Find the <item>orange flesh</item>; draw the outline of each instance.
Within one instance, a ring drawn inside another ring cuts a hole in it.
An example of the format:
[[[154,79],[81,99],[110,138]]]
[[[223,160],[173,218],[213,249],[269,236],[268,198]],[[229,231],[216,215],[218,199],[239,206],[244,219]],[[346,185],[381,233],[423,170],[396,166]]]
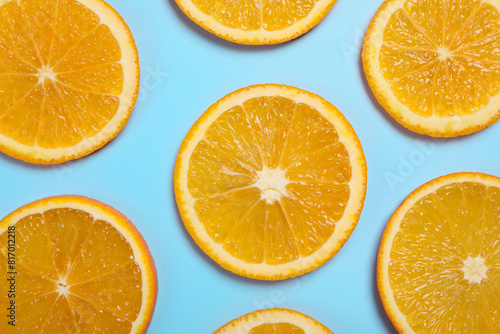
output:
[[[200,0],[193,0],[193,2],[200,11],[207,15],[211,16],[220,23],[228,27],[248,31],[253,31],[261,29],[268,31],[273,31],[285,29],[308,15],[315,5],[316,0],[294,0],[290,1],[270,0],[210,0],[206,1]]]
[[[123,69],[120,63],[121,53],[118,43],[107,26],[100,24],[100,20],[91,10],[74,0],[48,0],[44,1],[23,0],[8,2],[0,7],[0,133],[24,145],[50,149],[70,147],[100,132],[117,113],[119,105],[119,96],[123,89]]]
[[[292,324],[288,323],[278,323],[272,324],[266,323],[253,328],[247,334],[305,334],[304,330]]]
[[[471,182],[447,184],[419,200],[406,214],[395,237],[390,255],[389,272],[390,283],[397,306],[406,318],[410,326],[418,333],[500,333],[500,323],[497,316],[500,311],[500,288],[498,284],[500,277],[500,188]],[[472,282],[466,278],[463,270],[464,262],[469,258],[481,257],[487,269],[485,276],[480,282]]]
[[[316,252],[333,234],[336,222],[342,217],[350,195],[349,184],[351,177],[351,167],[347,150],[341,142],[335,129],[317,110],[304,104],[297,104],[286,97],[256,97],[221,114],[208,130],[191,155],[188,177],[188,189],[195,200],[194,209],[210,237],[232,255],[248,263],[284,264]],[[271,173],[268,188],[259,186],[265,173]]]
[[[498,50],[500,46],[500,15],[494,7],[479,0],[408,0],[404,6],[393,14],[384,30],[383,43],[380,52],[380,66],[384,77],[389,83],[398,100],[413,112],[424,117],[436,116],[441,117],[464,116],[473,114],[485,107],[489,102],[491,97],[496,96],[500,90],[500,54]]]
[[[17,287],[16,300],[17,314],[17,323],[26,333],[36,333],[46,330],[50,332],[76,332],[78,327],[81,333],[129,333],[133,323],[138,317],[142,303],[142,275],[129,244],[122,234],[109,223],[101,220],[95,220],[89,213],[79,210],[67,208],[60,208],[27,216],[16,223],[16,254]],[[7,262],[8,253],[7,248],[8,230],[0,236],[0,263],[4,266]],[[7,271],[1,271],[0,289],[8,292]],[[10,301],[5,294],[0,294],[0,305],[7,305]],[[0,323],[0,332],[8,332],[6,320]]]

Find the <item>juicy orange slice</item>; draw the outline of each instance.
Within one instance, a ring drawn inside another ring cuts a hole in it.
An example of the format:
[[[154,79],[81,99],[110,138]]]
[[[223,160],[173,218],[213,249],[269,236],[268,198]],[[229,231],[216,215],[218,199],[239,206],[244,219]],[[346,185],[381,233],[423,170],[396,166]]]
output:
[[[292,310],[275,308],[256,311],[235,319],[217,330],[214,334],[241,334],[245,333],[250,334],[307,334],[311,333],[318,334],[333,334],[329,329],[312,318],[299,312]]]
[[[363,49],[363,59],[364,69],[370,86],[374,94],[383,107],[400,123],[412,131],[438,137],[451,137],[468,134],[479,131],[495,122],[500,116],[500,54],[498,50],[500,46],[500,1],[460,0],[387,0],[376,13],[369,27]]]
[[[9,155],[28,162],[44,164],[59,163],[84,156],[100,148],[116,136],[125,125],[135,104],[139,87],[139,76],[138,53],[130,31],[118,13],[102,0],[2,0],[0,7],[0,150]]]
[[[145,333],[151,320],[156,300],[157,288],[156,272],[153,260],[145,242],[137,230],[127,218],[112,208],[95,200],[74,196],[61,196],[43,199],[22,207],[0,221],[0,289],[6,293],[0,293],[0,304],[5,311],[9,306],[8,317],[0,321],[0,333]]]
[[[335,4],[336,0],[312,0],[274,1],[252,0],[175,0],[179,6],[189,18],[206,30],[226,40],[242,44],[275,44],[288,41],[304,34],[318,24]]]
[[[184,140],[177,158],[175,173],[175,194],[180,213],[187,229],[202,250],[225,268],[243,276],[260,279],[275,280],[293,277],[316,269],[336,254],[353,231],[363,206],[366,189],[366,163],[360,143],[350,124],[335,107],[317,95],[292,87],[268,84],[247,87],[227,95],[207,110],[191,129]]]
[[[458,173],[441,177],[427,183],[411,193],[391,217],[383,236],[378,258],[378,286],[384,307],[393,323],[400,333],[478,333],[491,334],[500,332],[500,322],[497,315],[500,311],[500,178],[480,173]]]

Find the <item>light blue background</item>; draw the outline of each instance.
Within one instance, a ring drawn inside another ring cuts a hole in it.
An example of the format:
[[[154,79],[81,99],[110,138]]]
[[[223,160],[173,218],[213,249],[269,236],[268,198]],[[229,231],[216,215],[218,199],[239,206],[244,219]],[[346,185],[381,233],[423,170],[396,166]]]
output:
[[[172,0],[109,0],[129,24],[138,45],[142,74],[141,96],[127,126],[117,138],[98,152],[82,159],[57,166],[41,167],[24,163],[0,154],[0,217],[27,203],[50,195],[77,194],[92,197],[114,206],[133,221],[148,243],[158,269],[159,291],[156,309],[149,333],[213,333],[217,328],[236,317],[260,308],[283,307],[295,309],[312,316],[338,334],[361,333],[396,333],[381,308],[375,283],[375,262],[379,241],[385,225],[392,212],[414,188],[435,177],[457,171],[478,171],[500,175],[500,124],[496,124],[477,134],[458,139],[436,140],[411,133],[393,121],[376,102],[365,81],[360,60],[362,40],[367,27],[382,0],[340,0],[317,27],[299,39],[278,46],[260,47],[239,46],[214,37],[188,20]],[[278,83],[296,86],[321,95],[339,108],[354,127],[362,143],[368,163],[368,190],[364,210],[356,229],[339,254],[318,270],[296,279],[273,283],[256,281],[238,277],[222,269],[201,252],[184,229],[176,209],[172,184],[174,161],[182,140],[192,124],[215,100],[239,88],[257,83]]]

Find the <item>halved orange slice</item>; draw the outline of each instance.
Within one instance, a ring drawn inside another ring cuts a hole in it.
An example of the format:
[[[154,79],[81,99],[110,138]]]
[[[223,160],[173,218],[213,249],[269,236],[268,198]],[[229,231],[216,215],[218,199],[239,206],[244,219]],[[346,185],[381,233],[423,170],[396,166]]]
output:
[[[230,322],[217,330],[214,334],[302,334],[333,334],[329,329],[314,319],[308,316],[294,310],[274,308],[256,311],[245,315]]]
[[[102,0],[2,0],[0,7],[0,150],[13,157],[29,162],[43,164],[59,163],[87,155],[100,148],[116,136],[125,125],[136,102],[139,86],[139,67],[137,50],[130,30],[117,12]]]
[[[145,333],[151,320],[156,301],[157,287],[156,271],[152,257],[144,240],[132,223],[123,215],[109,206],[92,199],[76,196],[59,196],[40,200],[22,207],[0,221],[0,291],[0,304],[5,314],[0,324],[0,333]]]
[[[492,334],[500,332],[500,281],[500,178],[480,173],[457,173],[440,177],[425,184],[410,194],[392,216],[383,235],[378,258],[378,286],[384,307],[391,320],[400,333],[477,333]]]
[[[359,141],[352,127],[341,113],[331,104],[317,95],[289,86],[268,84],[247,87],[231,93],[210,107],[193,126],[182,143],[177,159],[174,179],[176,199],[181,216],[188,231],[202,250],[223,267],[237,274],[257,279],[274,280],[289,278],[309,272],[322,265],[336,254],[351,234],[356,225],[363,206],[366,190],[366,161]]]
[[[246,0],[204,0],[176,0],[177,4],[189,18],[206,30],[219,37],[235,43],[260,45],[267,44],[276,44],[288,41],[304,34],[318,24],[326,16],[337,0],[304,0],[280,1]]]
[[[500,118],[500,14],[500,1],[494,0],[485,1],[475,0],[386,0],[376,13],[368,29],[363,48],[363,63],[368,82],[375,96],[382,106],[401,124],[412,131],[437,137],[453,137],[477,132],[490,125]]]

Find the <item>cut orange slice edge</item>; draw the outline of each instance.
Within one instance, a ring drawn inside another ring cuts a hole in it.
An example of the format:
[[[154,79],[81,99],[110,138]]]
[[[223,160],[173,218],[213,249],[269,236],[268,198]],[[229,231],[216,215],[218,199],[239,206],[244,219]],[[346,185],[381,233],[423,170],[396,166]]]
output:
[[[230,322],[217,330],[214,334],[292,334],[333,334],[329,329],[314,319],[297,311],[286,309],[275,308],[273,309],[266,309],[253,312],[240,317]]]
[[[264,280],[278,280],[297,276],[311,271],[322,265],[336,254],[352,233],[360,216],[366,192],[366,162],[360,142],[348,121],[333,105],[315,94],[290,86],[266,84],[247,87],[229,94],[210,107],[193,126],[182,143],[176,162],[174,184],[177,205],[186,228],[202,250],[223,267],[239,275]]]
[[[153,259],[143,238],[134,226],[124,215],[107,205],[95,200],[79,196],[58,196],[35,201],[16,210],[0,221],[0,261],[2,265],[0,288],[13,293],[0,295],[0,305],[11,308],[9,321],[0,321],[0,333],[10,333],[17,329],[24,333],[53,332],[145,333],[152,318],[157,296],[157,277]]]
[[[500,310],[500,286],[498,280],[500,276],[500,178],[482,173],[456,173],[440,177],[425,184],[411,193],[392,215],[383,235],[378,256],[377,275],[378,287],[384,308],[399,333],[499,333],[500,323],[496,315]]]
[[[436,0],[423,1],[405,0],[386,0],[375,14],[369,26],[364,42],[362,56],[365,74],[370,87],[377,100],[395,120],[411,131],[436,137],[452,137],[470,134],[481,130],[492,124],[500,118],[500,56],[498,52],[500,45],[500,1],[455,0],[446,1]]]
[[[314,0],[279,2],[255,0],[233,0],[229,1],[213,0],[204,1],[196,0],[176,0],[177,4],[190,19],[209,32],[229,41],[241,44],[255,45],[276,44],[288,41],[304,34],[318,24],[326,16],[337,0]]]
[[[119,14],[103,0],[29,0],[9,1],[0,1],[0,30],[3,34],[0,38],[0,150],[15,158],[36,164],[53,164],[79,158],[95,151],[117,136],[127,122],[137,99],[140,74],[137,48],[130,30]]]

